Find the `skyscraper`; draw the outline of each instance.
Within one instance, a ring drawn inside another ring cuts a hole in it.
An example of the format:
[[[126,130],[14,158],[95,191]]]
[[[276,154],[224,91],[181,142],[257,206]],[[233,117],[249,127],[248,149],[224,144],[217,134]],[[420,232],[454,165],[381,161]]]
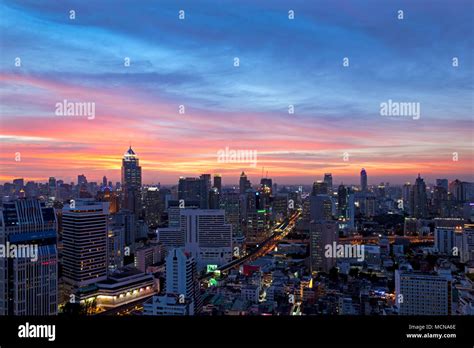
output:
[[[139,164],[139,159],[130,146],[128,150],[125,153],[122,160],[121,177],[121,182],[123,193],[123,208],[131,210],[134,214],[139,214],[141,209],[140,204],[141,197],[142,175],[141,168]]]
[[[234,241],[243,243],[243,237],[240,218],[240,201],[238,192],[230,191],[227,190],[222,193],[220,203],[220,208],[224,210],[225,214],[226,222],[232,225],[232,229]]]
[[[222,193],[222,179],[221,175],[217,174],[214,175],[213,187],[217,188],[218,192],[221,193]]]
[[[108,203],[102,202],[95,202],[91,200],[75,201],[75,207],[66,206],[63,210],[62,215],[63,245],[63,278],[67,284],[71,285],[76,288],[88,285],[106,279],[109,260],[108,257],[108,216],[109,210]]]
[[[424,181],[419,174],[414,184],[411,189],[410,194],[410,207],[412,216],[418,218],[426,218],[428,214],[427,196],[426,191],[426,186]]]
[[[403,185],[402,190],[402,196],[403,206],[403,210],[407,212],[410,212],[410,198],[411,186],[410,182],[407,182]]]
[[[187,206],[189,201],[198,201],[201,209],[209,209],[209,194],[211,186],[209,174],[202,174],[199,178],[189,177],[183,178],[182,176],[179,180],[178,185],[178,200],[185,200],[185,206]]]
[[[232,257],[232,226],[226,223],[224,210],[180,209],[180,225],[181,231],[185,231],[185,251],[190,253],[195,259],[200,270],[210,264],[217,265],[222,265],[231,261]]]
[[[211,189],[211,175],[209,174],[203,174],[200,176],[201,184],[200,191],[201,201],[201,205],[200,205],[202,209],[209,209],[209,193]]]
[[[338,187],[338,215],[341,216],[345,217],[346,216],[347,204],[347,191],[346,187],[342,184]]]
[[[436,179],[436,186],[443,187],[447,193],[448,189],[448,179]]]
[[[161,220],[161,213],[163,212],[164,208],[162,204],[162,197],[160,191],[158,187],[148,187],[144,192],[144,199],[145,217],[148,227],[153,228],[157,228]]]
[[[78,175],[78,186],[86,185],[87,184],[87,180],[85,175],[83,173],[82,175]]]
[[[209,192],[209,208],[212,209],[219,209],[220,207],[220,197],[219,190],[215,187],[213,187]]]
[[[273,183],[271,178],[262,178],[260,183],[263,190],[263,191],[267,191],[267,189],[270,194],[272,193]]]
[[[242,172],[240,178],[239,182],[239,186],[240,194],[242,194],[246,192],[247,190],[251,188],[251,184],[246,175],[244,172]]]
[[[336,259],[332,257],[325,257],[325,249],[326,245],[331,245],[338,240],[337,223],[334,221],[317,221],[315,222],[311,222],[310,227],[310,266],[311,272],[317,272],[321,271],[327,273],[336,263]]]
[[[318,195],[310,197],[310,216],[312,221],[331,220],[334,212],[334,203],[329,195],[318,194]]]
[[[449,184],[449,192],[450,192],[452,196],[454,201],[458,203],[462,203],[467,201],[470,195],[469,193],[470,189],[471,183],[467,182],[463,182],[457,179],[456,179]]]
[[[323,182],[326,184],[329,191],[332,191],[333,185],[333,181],[332,174],[330,173],[325,173],[324,176]]]
[[[326,183],[322,181],[317,181],[313,183],[313,185],[311,195],[314,196],[321,194],[325,194],[324,195],[328,194],[328,188],[327,183]]]
[[[367,192],[368,188],[368,179],[366,170],[363,168],[360,173],[360,183],[361,191],[363,192]]]
[[[2,204],[0,212],[0,244],[9,249],[15,247],[17,251],[16,255],[0,258],[0,315],[56,315],[58,308],[58,262],[56,217],[53,208],[47,208],[44,204],[35,199],[24,199]]]
[[[48,182],[50,191],[53,195],[57,187],[57,185],[55,177],[50,177]]]

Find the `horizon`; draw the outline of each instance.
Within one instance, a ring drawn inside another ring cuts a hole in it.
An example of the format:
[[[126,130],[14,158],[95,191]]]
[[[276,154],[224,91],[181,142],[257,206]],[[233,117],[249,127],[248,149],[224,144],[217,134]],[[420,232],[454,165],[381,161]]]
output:
[[[222,176],[222,186],[230,186],[239,185],[239,181],[240,173],[244,172],[253,185],[258,185],[261,178],[271,178],[273,182],[279,185],[312,185],[314,182],[323,180],[325,174],[333,174],[323,172],[317,177],[306,178],[306,181],[294,182],[289,182],[279,176],[273,176],[269,173],[265,172],[260,175],[248,175],[245,169],[235,172],[239,174],[229,176],[223,175],[219,172],[190,173],[189,175],[183,175],[177,176],[175,182],[164,182],[159,180],[155,181],[142,183],[143,186],[151,186],[155,185],[168,186],[177,185],[180,177],[198,177],[202,174],[211,174],[211,181],[216,174]],[[13,177],[8,181],[0,181],[0,184],[10,183],[15,179],[24,179],[25,182],[32,181],[36,183],[47,183],[50,177],[54,177],[57,180],[62,180],[66,183],[73,183],[77,184],[77,175],[85,175],[88,182],[95,182],[100,184],[105,176],[108,182],[110,181],[114,184],[120,181],[120,175],[121,167],[115,171],[119,174],[111,177],[106,175],[91,177],[85,172],[78,172],[75,176],[69,177],[63,177],[52,175],[41,178]],[[427,185],[434,184],[437,179],[447,179],[449,183],[457,179],[461,181],[471,182],[469,179],[465,179],[461,176],[449,177],[440,177],[442,176],[431,177],[423,176],[423,173],[416,173],[413,178],[399,181],[389,181],[382,177],[372,177],[367,169],[368,186],[376,186],[382,183],[390,183],[391,185],[400,186],[406,183],[413,183],[419,174]],[[360,170],[357,175],[337,176],[332,175],[333,183],[333,187],[336,187],[342,183],[347,186],[360,186]],[[142,175],[146,173],[146,169],[141,165],[142,161],[138,153],[137,155],[142,169]],[[232,182],[228,183],[228,178],[234,178]],[[356,179],[355,182],[347,180],[347,178]],[[366,168],[360,168],[361,170]]]

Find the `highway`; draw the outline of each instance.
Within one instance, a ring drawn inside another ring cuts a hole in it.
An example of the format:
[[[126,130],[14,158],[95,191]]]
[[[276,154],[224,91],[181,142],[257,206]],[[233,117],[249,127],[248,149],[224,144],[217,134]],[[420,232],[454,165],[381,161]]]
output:
[[[296,222],[300,216],[302,212],[297,211],[286,221],[273,228],[273,234],[265,240],[254,250],[250,253],[225,265],[218,267],[217,270],[221,272],[225,272],[237,267],[247,262],[250,262],[269,253],[293,228]],[[203,280],[212,277],[214,273],[209,273],[202,276],[198,279]]]
[[[301,212],[297,211],[288,219],[273,228],[273,234],[261,243],[259,245],[255,250],[241,258],[232,261],[218,268],[219,271],[224,272],[228,271],[241,265],[246,262],[250,262],[271,252],[274,248],[293,228],[301,214]],[[145,298],[108,310],[102,312],[96,315],[127,315],[134,311],[143,307],[143,303],[149,299],[152,295]],[[200,281],[204,280],[213,276],[213,272],[199,277]]]

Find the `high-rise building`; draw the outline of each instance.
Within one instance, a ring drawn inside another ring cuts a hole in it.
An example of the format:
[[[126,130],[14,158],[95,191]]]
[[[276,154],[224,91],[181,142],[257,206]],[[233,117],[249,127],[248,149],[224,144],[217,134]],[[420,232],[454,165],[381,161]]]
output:
[[[48,208],[37,199],[22,199],[1,205],[0,214],[0,244],[9,250],[15,248],[16,254],[0,258],[0,315],[56,315],[58,308],[58,261],[57,238],[57,226],[54,208]]]
[[[325,173],[324,176],[323,182],[325,183],[330,193],[332,191],[333,185],[333,181],[332,174],[330,173]]]
[[[364,210],[364,216],[370,218],[375,216],[376,214],[376,197],[372,195],[368,195],[365,199]]]
[[[434,232],[435,248],[441,253],[451,255],[453,254],[453,249],[455,245],[455,228],[445,227],[436,227]]]
[[[128,150],[125,153],[122,160],[121,175],[121,185],[123,192],[123,202],[122,207],[131,211],[137,215],[141,213],[141,197],[142,175],[141,167],[139,164],[139,158],[130,146]]]
[[[220,195],[219,190],[215,187],[213,187],[209,192],[209,209],[219,209],[220,207]]]
[[[240,194],[244,194],[248,189],[251,189],[251,184],[246,175],[244,172],[242,172],[240,178],[239,182],[239,186]]]
[[[328,194],[328,187],[326,183],[322,181],[317,181],[313,183],[313,185],[311,195],[313,196],[320,195],[324,195]]]
[[[188,206],[190,201],[195,201],[199,202],[199,207],[202,209],[208,209],[209,207],[210,178],[210,174],[203,174],[199,178],[189,177],[185,178],[181,177],[178,183],[178,200],[184,200],[185,205]]]
[[[403,209],[405,212],[409,212],[411,211],[410,204],[410,200],[411,184],[410,182],[406,182],[403,186],[402,189],[402,193]]]
[[[289,209],[289,203],[288,194],[286,193],[278,193],[280,194],[276,194],[273,198],[272,205],[272,218],[277,221],[282,221],[286,218],[288,217]],[[294,207],[294,202],[293,205]]]
[[[342,184],[338,187],[338,215],[341,216],[345,217],[346,216],[347,206],[347,191],[346,187]]]
[[[360,183],[361,191],[363,192],[367,192],[368,190],[368,179],[366,170],[363,167],[360,173]]]
[[[112,223],[110,223],[108,233],[108,268],[110,272],[112,272],[123,267],[124,266],[125,246],[125,234],[124,227],[115,225]]]
[[[78,186],[86,185],[87,183],[87,179],[85,175],[83,173],[82,175],[78,175]]]
[[[178,227],[159,227],[157,230],[157,237],[158,241],[162,244],[167,251],[171,250],[175,248],[184,248],[185,244],[185,234],[178,225]]]
[[[436,216],[445,217],[449,215],[447,210],[448,200],[448,192],[446,188],[445,190],[445,186],[444,183],[439,183],[442,185],[437,185],[434,187],[432,199],[432,211]],[[439,182],[440,178],[436,181]]]
[[[104,188],[104,186],[97,192],[96,196],[96,200],[99,201],[104,202],[108,202],[109,204],[109,213],[111,214],[115,214],[119,209],[120,203],[120,199],[117,193],[111,190],[111,187],[105,186]]]
[[[464,263],[471,262],[469,261],[474,261],[474,224],[469,224],[471,225],[466,225],[462,233],[461,240],[458,247],[460,251],[460,261]]]
[[[333,221],[322,221],[311,222],[310,227],[310,266],[311,272],[329,272],[330,269],[335,266],[337,260],[333,257],[326,257],[325,253],[325,249],[327,245],[333,246],[333,242],[338,242],[337,222]]]
[[[137,220],[135,214],[129,210],[123,209],[117,213],[112,216],[111,222],[115,228],[123,228],[124,232],[124,242],[125,246],[130,248],[132,253],[135,248],[135,242],[137,238]]]
[[[428,210],[427,199],[426,186],[424,181],[418,173],[418,177],[415,182],[415,183],[412,187],[410,193],[410,203],[411,215],[416,218],[426,218],[428,215]]]
[[[181,248],[173,248],[168,254],[165,261],[165,291],[163,295],[159,296],[154,296],[144,304],[144,315],[194,315],[200,313],[202,306],[202,298],[201,298],[196,261],[189,253],[185,253]]]
[[[145,219],[148,227],[153,228],[157,228],[161,221],[161,215],[164,209],[162,202],[162,196],[160,195],[160,191],[158,187],[148,187],[144,192],[144,203]]]
[[[329,195],[322,194],[318,194],[318,195],[310,197],[310,211],[311,217],[310,215],[312,221],[331,220],[335,212],[335,207],[333,201]]]
[[[355,197],[354,193],[349,193],[347,196],[347,203],[345,219],[346,219],[346,226],[352,230],[355,226]]]
[[[54,193],[57,187],[57,185],[55,177],[50,177],[48,181],[49,187],[51,193]]]
[[[194,299],[199,292],[199,286],[197,276],[198,275],[196,260],[189,253],[185,253],[182,248],[175,248],[169,252],[165,260],[166,264],[166,271],[165,278],[166,276],[165,287],[166,293],[171,294],[183,294],[189,298]]]
[[[218,192],[221,193],[222,191],[222,179],[221,175],[217,174],[214,175],[213,183],[213,187],[217,188]]]
[[[396,304],[399,309],[399,315],[452,315],[452,286],[450,280],[439,275],[416,272],[409,272],[401,270],[395,270],[395,288]]]
[[[66,283],[76,288],[79,288],[106,279],[109,261],[108,256],[108,218],[109,210],[108,203],[104,202],[96,202],[92,200],[77,200],[74,207],[64,206],[62,213],[63,249],[63,278]]]
[[[225,190],[221,195],[220,205],[220,209],[223,209],[225,212],[226,223],[231,224],[232,226],[233,240],[237,243],[243,243],[243,236],[240,217],[240,200],[239,193],[232,190]]]
[[[455,180],[449,184],[449,192],[450,192],[452,196],[454,201],[458,203],[463,203],[470,199],[472,199],[472,185],[474,184],[467,182],[463,182],[457,179]]]
[[[436,186],[444,188],[447,193],[449,188],[448,183],[448,179],[436,179]]]
[[[200,194],[201,198],[201,209],[209,209],[209,193],[211,189],[212,185],[211,184],[211,175],[209,174],[202,174],[201,176],[200,174],[201,186],[200,188],[201,192]]]
[[[261,210],[265,210],[269,215],[270,217],[271,211],[271,202],[273,198],[272,191],[272,179],[270,178],[263,178],[262,177],[260,186],[256,194],[257,195],[256,200],[257,198],[257,209]]]
[[[169,200],[167,203],[168,205],[167,209],[168,217],[168,227],[172,228],[176,227],[179,228],[180,224],[180,213],[181,209],[200,209],[201,202],[199,200],[195,201],[188,200],[184,201]]]
[[[452,256],[458,256],[459,250],[454,249],[457,245],[457,239],[462,236],[464,221],[460,218],[435,218],[434,221],[435,225],[434,236],[434,246],[440,253],[445,254]]]
[[[264,192],[268,192],[269,195],[272,195],[273,183],[271,178],[262,178],[260,183],[260,187],[261,187],[260,191]]]
[[[225,221],[225,214],[224,210],[180,209],[180,225],[181,231],[185,231],[185,251],[195,258],[199,270],[203,269],[210,264],[219,266],[227,263],[232,260],[232,226]]]
[[[14,186],[16,191],[18,191],[23,188],[24,188],[24,179],[22,178],[17,178],[19,179],[15,179],[13,180],[13,184]]]
[[[191,315],[199,313],[202,305],[202,300],[200,294],[198,276],[197,278],[198,271],[196,259],[190,253],[186,253],[181,249],[175,248],[177,249],[172,249],[166,258],[166,270],[165,275],[166,279],[165,284],[166,294],[174,294],[179,296],[184,295],[184,299],[190,302]]]
[[[258,210],[256,211],[248,212],[244,221],[243,230],[245,238],[245,244],[251,246],[258,245],[265,240],[270,236],[269,220],[268,215],[265,210]]]

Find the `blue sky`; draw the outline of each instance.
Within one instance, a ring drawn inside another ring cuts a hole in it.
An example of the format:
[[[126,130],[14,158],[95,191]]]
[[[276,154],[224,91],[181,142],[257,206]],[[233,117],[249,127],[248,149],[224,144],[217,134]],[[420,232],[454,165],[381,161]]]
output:
[[[0,74],[10,77],[1,83],[2,115],[6,135],[19,135],[13,123],[22,121],[26,117],[47,118],[54,100],[48,84],[73,86],[77,88],[110,91],[120,100],[120,92],[134,97],[129,103],[156,103],[161,114],[181,103],[213,123],[225,118],[230,124],[222,131],[238,145],[240,136],[261,131],[259,127],[235,128],[252,117],[260,117],[263,123],[277,127],[288,122],[288,105],[295,105],[295,123],[315,129],[314,138],[327,137],[324,155],[332,155],[331,138],[345,137],[343,129],[360,133],[348,138],[346,149],[359,154],[361,167],[366,162],[382,165],[384,158],[405,156],[415,163],[441,151],[446,140],[469,160],[461,170],[465,173],[472,165],[472,146],[473,84],[473,1],[467,1],[245,1],[200,1],[0,1],[1,21]],[[417,123],[402,119],[386,119],[379,116],[379,104],[389,99],[421,103],[422,117]],[[253,146],[251,137],[244,143],[268,154],[283,152],[283,147],[271,148],[273,138],[269,136],[266,148],[258,142]],[[160,120],[161,129],[173,133],[180,127],[169,120]],[[288,152],[310,150],[287,140]],[[301,134],[299,128],[289,128],[282,134],[298,138]],[[21,70],[14,66],[14,57],[22,57]],[[378,136],[364,139],[363,133],[367,129]],[[124,57],[131,57],[131,67],[123,68]],[[76,20],[69,20],[69,10],[76,10]],[[185,10],[185,20],[178,20],[178,10]],[[295,10],[295,20],[288,20],[288,10]],[[343,57],[349,57],[350,67],[342,67]],[[321,166],[331,171],[330,163],[322,159]],[[404,10],[404,20],[397,19],[397,10]],[[394,143],[383,144],[384,132]],[[453,68],[452,57],[459,58],[459,67]],[[240,67],[233,67],[234,56],[240,59]],[[212,137],[212,130],[208,130],[200,135]],[[115,110],[114,105],[105,105],[103,109]],[[395,147],[392,154],[382,146]],[[318,129],[320,123],[330,128]],[[283,170],[288,178],[294,175]],[[153,118],[153,114],[139,116]],[[274,169],[281,172],[281,164]]]

